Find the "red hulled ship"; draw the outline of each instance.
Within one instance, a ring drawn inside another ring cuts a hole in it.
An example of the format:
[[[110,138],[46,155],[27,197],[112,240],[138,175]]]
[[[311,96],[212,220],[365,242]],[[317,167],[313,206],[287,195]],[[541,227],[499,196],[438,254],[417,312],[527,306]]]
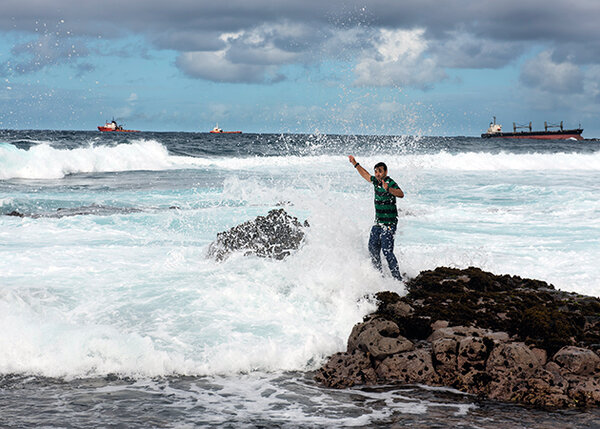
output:
[[[117,124],[117,123],[114,119],[110,122],[106,122],[104,126],[99,126],[97,127],[99,131],[104,132],[140,132],[137,130],[128,130],[123,128],[123,126]]]
[[[559,124],[550,124],[544,122],[545,131],[533,131],[531,122],[526,125],[518,125],[513,122],[513,132],[502,132],[502,125],[496,123],[496,118],[495,116],[486,133],[480,135],[483,138],[509,138],[532,139],[568,139],[583,140],[582,133],[584,129],[581,128],[564,130],[562,120]]]
[[[241,131],[224,131],[220,128],[219,127],[217,123],[214,129],[210,131],[210,133],[217,134],[240,134],[243,132]]]

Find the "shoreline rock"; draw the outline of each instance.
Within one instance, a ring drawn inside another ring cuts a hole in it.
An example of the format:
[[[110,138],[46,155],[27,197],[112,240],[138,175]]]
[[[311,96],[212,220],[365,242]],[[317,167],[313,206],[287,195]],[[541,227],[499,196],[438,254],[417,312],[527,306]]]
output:
[[[407,284],[408,295],[401,297],[393,292],[377,293],[378,309],[353,328],[346,352],[334,354],[316,373],[315,379],[324,386],[342,388],[360,384],[393,383],[421,384],[451,387],[483,397],[501,401],[520,403],[542,408],[600,407],[600,302],[598,298],[560,291],[545,282],[506,275],[498,276],[473,267],[463,270],[441,267],[431,271],[425,271]]]

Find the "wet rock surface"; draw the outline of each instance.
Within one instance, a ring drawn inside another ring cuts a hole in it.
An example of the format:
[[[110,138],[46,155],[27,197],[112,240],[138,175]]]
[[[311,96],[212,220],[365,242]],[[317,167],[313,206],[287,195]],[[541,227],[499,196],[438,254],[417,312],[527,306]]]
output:
[[[463,270],[441,267],[431,271],[425,271],[407,283],[408,294],[402,297],[392,292],[377,293],[378,309],[354,327],[349,339],[347,351],[336,355],[317,372],[314,379],[329,387],[347,387],[357,384],[396,383],[416,383],[451,387],[488,398],[521,403],[543,408],[591,407],[600,405],[600,302],[598,298],[555,290],[553,286],[541,281],[505,275],[498,276],[473,267]],[[353,357],[352,376],[338,369],[357,352],[361,358],[358,367]],[[337,357],[337,364],[330,363]]]
[[[232,252],[243,251],[245,255],[254,255],[281,260],[290,255],[293,251],[298,249],[305,236],[304,227],[308,226],[306,220],[303,225],[294,217],[290,215],[283,209],[271,210],[266,216],[259,216],[254,220],[248,221],[223,232],[217,234],[217,239],[209,245],[208,256],[220,260],[226,259]]]

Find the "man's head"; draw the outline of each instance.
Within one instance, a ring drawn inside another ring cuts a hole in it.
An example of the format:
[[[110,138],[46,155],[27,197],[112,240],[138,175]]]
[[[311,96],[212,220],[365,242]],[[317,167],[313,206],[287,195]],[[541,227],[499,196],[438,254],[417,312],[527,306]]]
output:
[[[381,162],[378,162],[374,167],[374,174],[375,178],[379,181],[382,181],[387,175],[387,167],[385,163]]]

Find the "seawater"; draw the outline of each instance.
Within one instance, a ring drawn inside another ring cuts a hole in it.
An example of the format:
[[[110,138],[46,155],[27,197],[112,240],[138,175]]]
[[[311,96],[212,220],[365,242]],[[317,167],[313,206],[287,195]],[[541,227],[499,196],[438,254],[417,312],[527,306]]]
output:
[[[407,278],[438,266],[469,267],[545,280],[559,289],[600,296],[600,142],[496,140],[462,137],[291,135],[218,135],[187,133],[106,134],[60,131],[0,131],[0,426],[103,427],[298,427],[405,425],[416,427],[593,427],[600,424],[598,412],[545,412],[488,402],[452,390],[410,386],[362,387],[341,391],[322,388],[312,381],[313,372],[331,354],[343,350],[352,326],[376,307],[373,294],[386,289],[405,294],[404,285],[375,270],[368,259],[367,240],[374,215],[372,187],[358,175],[346,157],[352,153],[366,169],[383,160],[407,196],[400,200],[396,253]],[[235,254],[221,263],[206,258],[206,249],[217,233],[279,207],[310,224],[302,249],[281,262]],[[25,217],[6,216],[16,210]]]

